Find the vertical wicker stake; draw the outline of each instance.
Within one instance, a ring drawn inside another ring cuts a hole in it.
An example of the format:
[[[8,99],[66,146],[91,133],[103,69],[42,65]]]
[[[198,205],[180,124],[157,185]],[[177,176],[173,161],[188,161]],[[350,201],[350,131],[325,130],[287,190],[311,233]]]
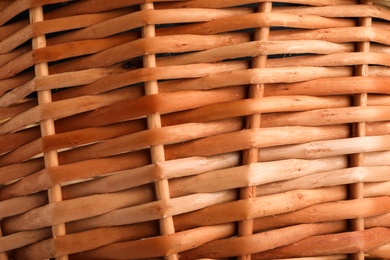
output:
[[[48,189],[48,197],[50,203],[54,203],[62,201],[62,192],[60,184],[58,184]],[[41,121],[41,136],[55,135],[54,119],[49,119]],[[53,150],[45,153],[44,154],[45,167],[49,168],[54,167],[59,165],[57,151]],[[37,7],[30,10],[30,22],[32,23],[42,21],[44,20],[43,12],[42,7]],[[46,63],[40,63],[35,65],[35,73],[37,77],[45,76],[49,75],[48,64]],[[52,102],[51,90],[47,91],[38,91],[38,103],[43,104]],[[43,48],[46,47],[46,38],[43,34],[32,39],[32,45],[33,49]],[[66,234],[65,224],[60,224],[52,226],[52,232],[54,237],[61,236]],[[56,259],[63,260],[67,260],[69,256],[61,256]]]
[[[155,184],[156,196],[158,200],[170,200],[170,193],[167,179],[162,180],[158,180]],[[160,231],[162,235],[166,235],[175,233],[173,218],[170,216],[160,220]],[[165,161],[165,154],[163,145],[156,145],[151,147],[151,155],[152,163],[156,163]],[[157,114],[148,115],[147,120],[148,128],[152,129],[161,128],[161,118],[160,114],[156,113]],[[145,95],[151,95],[159,93],[157,81],[150,81],[145,83]],[[144,67],[147,68],[156,67],[156,58],[154,54],[145,54],[143,59]],[[143,36],[145,38],[151,37],[155,37],[155,25],[147,25],[142,28]],[[154,9],[154,3],[146,3],[141,6],[142,10]],[[165,257],[165,259],[174,260],[178,259],[177,253],[169,256]]]
[[[253,219],[250,219],[239,222],[238,229],[238,236],[242,236],[251,235],[253,232]],[[256,163],[258,160],[259,152],[258,148],[251,148],[251,149],[244,151],[243,160],[243,164],[247,164]],[[261,99],[264,94],[264,84],[256,84],[250,86],[249,91],[249,98],[254,98]],[[246,128],[248,129],[259,128],[261,121],[261,114],[255,114],[247,117],[246,122]],[[269,36],[269,27],[264,27],[256,29],[254,37],[255,41],[268,40]],[[256,187],[245,187],[240,190],[240,199],[246,199],[256,197]],[[265,68],[266,66],[267,56],[258,56],[253,59],[252,68]],[[258,12],[271,12],[272,8],[272,2],[265,2],[263,3],[259,3],[258,8]],[[250,254],[245,256],[240,256],[236,259],[245,260],[251,260]]]
[[[351,185],[350,190],[350,199],[363,199],[364,185],[363,181],[355,184]],[[353,125],[353,131],[352,135],[355,137],[362,137],[366,135],[366,123],[362,122],[363,123],[357,123]],[[360,153],[361,154],[355,154],[351,156],[351,163],[350,161],[352,167],[363,166],[364,164],[364,154]],[[354,96],[354,106],[367,106],[367,93],[362,93]],[[351,220],[351,229],[356,231],[360,231],[364,230],[364,220],[365,219],[361,218]],[[368,67],[367,63],[362,65],[358,65],[355,72],[356,76],[368,76]],[[369,52],[370,46],[370,42],[361,42],[357,44],[357,52]],[[362,17],[359,21],[359,26],[372,26],[372,17]],[[352,255],[352,259],[357,260],[364,260],[364,252],[359,252]],[[374,1],[370,0],[362,0],[360,4],[367,4],[372,5]]]
[[[0,252],[0,260],[8,260],[8,257],[6,252]],[[1,226],[0,227],[0,237],[2,237],[2,233]]]

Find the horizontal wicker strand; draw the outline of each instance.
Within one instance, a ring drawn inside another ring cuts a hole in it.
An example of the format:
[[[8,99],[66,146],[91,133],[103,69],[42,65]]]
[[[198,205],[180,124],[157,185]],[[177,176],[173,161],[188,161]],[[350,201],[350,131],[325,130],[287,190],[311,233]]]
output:
[[[362,251],[362,252],[371,250],[378,247],[389,243],[390,237],[390,229],[388,228],[379,227],[361,231],[357,231],[353,232],[319,236],[305,239],[295,244],[283,247],[267,252],[257,254],[253,256],[253,259],[274,259],[286,257],[318,255],[331,254],[350,253]],[[307,249],[311,248],[305,252],[303,249]],[[300,250],[296,250],[297,248],[301,248]]]
[[[223,258],[232,255],[234,256],[259,252],[289,244],[297,244],[299,240],[310,239],[307,237],[324,234],[331,232],[336,232],[344,228],[345,222],[324,222],[326,223],[314,224],[303,224],[280,229],[278,231],[280,232],[269,231],[248,236],[214,241],[196,249],[183,253],[183,259],[195,259],[201,257]],[[256,253],[253,257],[256,259]],[[305,247],[305,249],[309,249],[309,247]]]

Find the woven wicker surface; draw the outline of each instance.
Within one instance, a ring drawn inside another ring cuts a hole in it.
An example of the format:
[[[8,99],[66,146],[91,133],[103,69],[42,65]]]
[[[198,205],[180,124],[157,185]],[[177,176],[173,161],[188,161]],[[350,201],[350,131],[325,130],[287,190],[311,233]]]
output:
[[[344,259],[390,259],[390,69],[390,9],[367,0],[302,0],[271,2],[248,0],[194,0],[190,1],[144,0],[1,0],[0,9],[0,260],[70,259],[287,259],[333,260]]]

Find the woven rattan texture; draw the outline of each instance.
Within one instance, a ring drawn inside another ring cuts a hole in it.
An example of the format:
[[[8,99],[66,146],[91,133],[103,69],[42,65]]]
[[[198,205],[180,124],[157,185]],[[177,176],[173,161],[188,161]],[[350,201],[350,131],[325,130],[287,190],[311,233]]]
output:
[[[0,260],[71,259],[305,259],[318,260],[390,258],[390,71],[390,9],[367,0],[303,0],[272,2],[249,0],[148,0],[0,0]]]

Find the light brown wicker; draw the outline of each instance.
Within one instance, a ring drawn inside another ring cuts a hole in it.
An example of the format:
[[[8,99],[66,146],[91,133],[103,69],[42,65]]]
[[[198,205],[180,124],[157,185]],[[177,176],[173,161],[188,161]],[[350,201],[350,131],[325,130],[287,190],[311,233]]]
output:
[[[322,0],[268,1],[256,0],[0,0],[0,260],[71,259],[285,259],[320,260],[356,259],[390,259],[390,69],[390,10],[384,0],[378,6],[371,0]]]

